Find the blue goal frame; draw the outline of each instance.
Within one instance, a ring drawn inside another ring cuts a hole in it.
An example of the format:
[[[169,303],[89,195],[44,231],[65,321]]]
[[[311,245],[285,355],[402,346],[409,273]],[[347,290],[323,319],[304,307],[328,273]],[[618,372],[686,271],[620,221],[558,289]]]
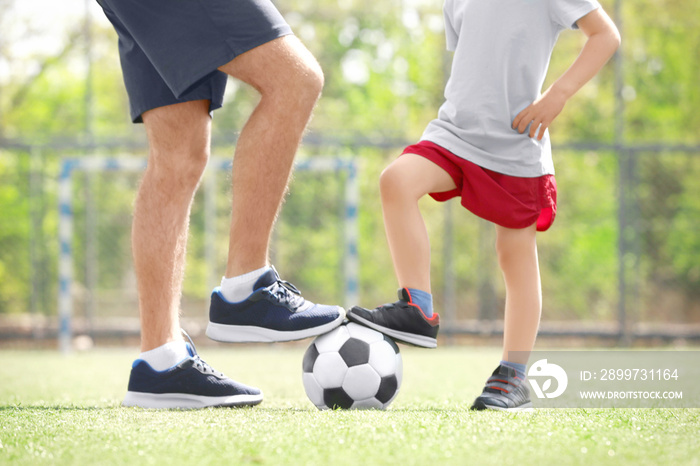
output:
[[[110,157],[90,156],[62,159],[58,186],[59,216],[58,234],[59,238],[59,280],[58,303],[59,325],[58,337],[59,349],[66,354],[72,350],[72,319],[74,306],[72,292],[74,276],[73,233],[73,173],[78,172],[140,172],[146,169],[147,159],[138,157]],[[353,158],[312,157],[295,162],[295,171],[328,172],[344,172],[346,176],[344,190],[343,233],[344,249],[343,254],[344,290],[344,299],[346,307],[359,303],[359,261],[357,244],[358,236],[358,203],[359,199],[358,164]],[[212,156],[207,166],[207,171],[213,170],[230,172],[232,168],[232,160]],[[205,190],[205,196],[210,195],[211,190]]]

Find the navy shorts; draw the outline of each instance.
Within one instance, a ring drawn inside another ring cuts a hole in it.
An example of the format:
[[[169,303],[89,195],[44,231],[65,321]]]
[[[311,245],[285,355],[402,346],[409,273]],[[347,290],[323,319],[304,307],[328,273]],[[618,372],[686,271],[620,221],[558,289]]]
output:
[[[150,109],[187,101],[209,99],[211,111],[222,107],[227,75],[216,68],[233,60],[236,56],[284,35],[292,34],[291,28],[270,0],[97,0],[119,36],[119,50],[124,80],[129,99],[132,120],[136,123],[142,122],[141,115]]]

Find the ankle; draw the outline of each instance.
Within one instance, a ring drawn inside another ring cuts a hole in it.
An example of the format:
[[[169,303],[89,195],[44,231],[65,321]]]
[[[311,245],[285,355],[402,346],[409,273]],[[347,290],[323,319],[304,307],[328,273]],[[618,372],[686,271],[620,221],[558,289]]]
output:
[[[237,276],[228,278],[223,276],[220,287],[223,297],[230,302],[239,302],[245,299],[253,293],[255,284],[260,277],[269,270],[271,266],[267,265],[263,267]]]
[[[511,368],[515,370],[518,377],[523,380],[526,378],[526,364],[519,363],[502,360],[500,362],[501,365]]]
[[[420,307],[426,317],[430,318],[433,314],[433,303],[432,294],[418,289],[411,288],[407,288],[412,303]]]
[[[186,343],[182,340],[175,340],[167,343],[151,350],[145,351],[140,354],[138,358],[145,361],[156,371],[162,371],[174,366],[183,360],[189,358],[191,355]]]

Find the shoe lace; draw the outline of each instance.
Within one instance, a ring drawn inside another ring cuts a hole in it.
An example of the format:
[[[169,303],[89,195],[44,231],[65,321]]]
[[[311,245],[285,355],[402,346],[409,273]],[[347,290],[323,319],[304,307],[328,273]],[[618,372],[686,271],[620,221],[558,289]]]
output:
[[[212,367],[197,354],[193,358],[195,367],[201,372],[205,374],[209,374],[210,373],[222,377],[224,373],[217,371]]]
[[[276,282],[267,287],[267,288],[271,295],[275,297],[276,300],[290,307],[295,313],[298,308],[300,308],[304,301],[300,291],[292,284],[289,282],[277,278]]]
[[[204,360],[200,357],[192,340],[188,333],[183,329],[181,329],[182,334],[184,335],[189,342],[191,348],[193,353],[194,366],[201,372],[205,374],[209,374],[210,373],[222,377],[224,374],[216,370],[212,367]]]

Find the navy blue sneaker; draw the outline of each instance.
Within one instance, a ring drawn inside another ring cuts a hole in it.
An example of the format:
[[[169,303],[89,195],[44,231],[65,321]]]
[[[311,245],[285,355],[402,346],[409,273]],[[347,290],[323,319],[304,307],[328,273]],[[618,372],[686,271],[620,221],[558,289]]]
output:
[[[214,340],[224,342],[276,342],[298,340],[323,334],[339,326],[345,318],[345,310],[338,306],[321,305],[312,303],[304,299],[299,291],[291,283],[281,280],[273,266],[270,271],[262,275],[254,285],[254,292],[245,300],[234,303],[225,300],[218,287],[213,290],[210,308],[210,320],[206,332],[207,336]]]
[[[128,390],[122,405],[128,407],[136,407],[162,409],[191,409],[211,407],[228,407],[251,406],[261,403],[264,395],[259,389],[236,382],[215,370],[199,357],[192,343],[187,345],[191,356],[178,364],[163,371],[155,371],[145,360],[137,359],[133,364],[128,385]]]

